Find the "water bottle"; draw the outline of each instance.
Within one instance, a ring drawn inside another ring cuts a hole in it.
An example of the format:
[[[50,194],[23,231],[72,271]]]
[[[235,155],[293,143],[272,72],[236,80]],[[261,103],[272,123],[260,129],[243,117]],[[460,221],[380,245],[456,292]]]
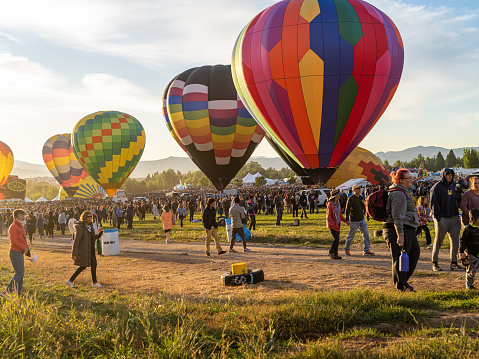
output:
[[[403,248],[402,253],[399,259],[399,271],[402,272],[408,272],[409,270],[409,257],[405,251]]]

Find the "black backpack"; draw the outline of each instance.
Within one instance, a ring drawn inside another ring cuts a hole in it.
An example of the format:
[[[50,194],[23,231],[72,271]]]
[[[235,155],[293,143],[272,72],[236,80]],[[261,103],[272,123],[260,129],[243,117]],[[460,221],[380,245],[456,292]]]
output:
[[[403,192],[407,198],[407,193],[402,189],[398,188],[389,189],[385,190],[381,189],[372,193],[367,197],[366,202],[366,211],[371,218],[377,221],[381,221],[381,222],[385,221],[388,217],[388,213],[386,208],[388,200],[389,194],[390,192],[399,191]]]

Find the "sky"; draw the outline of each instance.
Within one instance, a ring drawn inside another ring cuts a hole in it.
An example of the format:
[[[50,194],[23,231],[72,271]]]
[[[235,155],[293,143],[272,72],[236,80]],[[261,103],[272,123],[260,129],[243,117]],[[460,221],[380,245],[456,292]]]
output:
[[[259,12],[276,2],[267,0],[177,0],[173,1],[155,0],[21,0],[1,3],[0,12],[0,140],[8,144],[17,160],[42,164],[41,150],[44,143],[53,134],[69,132],[81,118],[96,111],[109,110],[123,111],[136,117],[146,129],[147,141],[142,160],[154,160],[171,156],[186,156],[168,132],[161,112],[163,91],[169,81],[184,70],[200,65],[229,64],[234,43],[242,28]],[[390,16],[400,31],[405,47],[405,63],[399,88],[385,113],[360,145],[373,152],[399,150],[419,145],[451,148],[479,146],[475,131],[479,118],[479,0],[370,0],[369,2]],[[272,157],[278,156],[264,140],[252,155]]]

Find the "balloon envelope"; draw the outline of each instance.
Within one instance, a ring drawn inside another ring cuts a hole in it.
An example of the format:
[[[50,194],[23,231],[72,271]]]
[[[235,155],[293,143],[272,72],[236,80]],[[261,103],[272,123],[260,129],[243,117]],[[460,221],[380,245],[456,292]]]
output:
[[[273,5],[256,16],[243,30],[237,40],[233,54],[233,75],[238,92],[257,121],[276,143],[315,180],[325,182],[372,128],[386,109],[398,86],[403,67],[404,51],[399,31],[389,17],[373,6],[361,0],[286,0]]]
[[[88,175],[84,180],[75,194],[72,198],[104,198],[108,195],[103,188],[90,176]],[[68,196],[63,187],[61,187],[59,191],[59,200],[62,200]]]
[[[351,179],[363,178],[372,184],[386,184],[390,182],[389,171],[378,157],[369,151],[360,147],[356,147],[342,163],[326,184],[326,187],[334,188]]]
[[[87,177],[87,173],[80,164],[73,152],[69,133],[56,136],[54,140],[51,149],[52,159],[56,172],[58,173],[57,180],[71,198],[72,198],[84,179]]]
[[[0,141],[0,186],[2,186],[8,178],[12,170],[14,162],[14,157],[12,152],[9,146],[3,142]]]
[[[209,178],[218,190],[224,189],[249,158],[264,136],[264,132],[252,117],[239,98],[233,83],[230,66],[216,65],[189,69],[176,77],[166,89],[167,112],[173,129],[187,153],[204,174]]]
[[[146,141],[146,136],[142,125],[137,119],[128,114],[116,111],[100,111],[84,117],[75,125],[72,134],[73,151],[82,166],[94,180],[100,184],[110,197],[114,195],[135,168],[139,161],[143,152]]]

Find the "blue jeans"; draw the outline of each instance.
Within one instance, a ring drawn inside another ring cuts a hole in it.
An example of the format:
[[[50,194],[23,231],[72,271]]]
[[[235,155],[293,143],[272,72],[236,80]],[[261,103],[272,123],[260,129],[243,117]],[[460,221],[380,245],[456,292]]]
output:
[[[15,273],[13,277],[7,287],[5,292],[11,293],[16,290],[19,293],[21,293],[23,283],[24,271],[24,259],[23,252],[19,251],[10,250],[10,259]]]
[[[370,247],[370,240],[368,228],[367,224],[365,219],[364,218],[360,221],[359,222],[355,222],[351,221],[349,228],[349,231],[346,239],[345,244],[344,250],[349,252],[351,243],[358,229],[359,229],[362,236],[363,237],[364,247],[363,251],[365,252],[369,251]]]

